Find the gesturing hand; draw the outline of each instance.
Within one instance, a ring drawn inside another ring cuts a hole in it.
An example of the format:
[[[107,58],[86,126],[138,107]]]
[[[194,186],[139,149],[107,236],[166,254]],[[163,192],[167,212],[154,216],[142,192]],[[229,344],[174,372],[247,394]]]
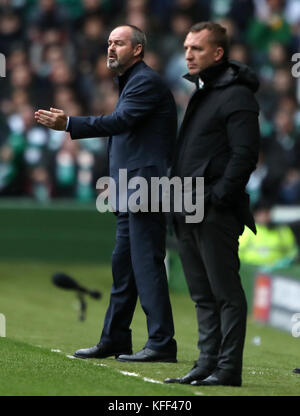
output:
[[[37,122],[45,126],[55,130],[65,130],[67,125],[67,117],[64,112],[63,110],[58,109],[54,108],[50,108],[50,111],[43,110],[39,110],[35,112],[35,118]]]

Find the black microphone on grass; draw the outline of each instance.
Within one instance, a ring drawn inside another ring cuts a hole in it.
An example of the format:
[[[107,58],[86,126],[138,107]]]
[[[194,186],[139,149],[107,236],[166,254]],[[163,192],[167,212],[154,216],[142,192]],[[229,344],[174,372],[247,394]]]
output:
[[[68,290],[73,290],[77,292],[77,296],[80,303],[80,307],[79,320],[83,321],[85,318],[87,306],[86,302],[83,295],[88,295],[95,299],[101,299],[102,293],[96,290],[92,290],[82,286],[72,278],[66,274],[61,272],[53,275],[52,278],[52,282],[58,287]]]

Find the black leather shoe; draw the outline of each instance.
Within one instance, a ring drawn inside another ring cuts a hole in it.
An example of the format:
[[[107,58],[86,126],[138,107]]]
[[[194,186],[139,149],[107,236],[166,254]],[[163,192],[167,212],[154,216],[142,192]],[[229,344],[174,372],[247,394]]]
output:
[[[190,383],[191,385],[196,386],[241,386],[242,382],[241,377],[240,375],[233,374],[228,371],[220,369],[218,369],[206,378],[202,380],[196,380]]]
[[[74,357],[79,358],[85,359],[88,358],[106,358],[110,356],[114,356],[117,357],[121,354],[132,354],[132,352],[131,348],[125,348],[115,347],[112,345],[104,344],[100,343],[90,348],[82,349],[77,350],[74,354]]]
[[[293,373],[300,374],[300,368],[295,368],[293,371]]]
[[[212,371],[203,368],[198,366],[196,363],[193,368],[185,376],[177,378],[167,378],[163,381],[166,383],[174,383],[185,384],[189,384],[193,381],[198,380],[202,380],[206,378],[210,375]]]
[[[173,354],[164,352],[155,351],[148,348],[145,348],[141,350],[134,354],[128,355],[119,355],[117,359],[118,361],[127,362],[177,362],[176,355],[177,354]]]

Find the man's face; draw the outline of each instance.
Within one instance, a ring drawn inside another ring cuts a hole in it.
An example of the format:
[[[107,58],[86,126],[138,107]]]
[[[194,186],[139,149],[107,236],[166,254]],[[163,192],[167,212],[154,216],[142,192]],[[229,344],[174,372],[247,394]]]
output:
[[[189,73],[191,75],[195,75],[206,68],[212,65],[221,60],[224,53],[223,48],[219,47],[215,43],[211,41],[211,36],[210,30],[204,29],[199,32],[189,32],[184,42],[185,56]]]
[[[121,73],[131,66],[135,61],[140,52],[140,44],[133,48],[131,39],[132,31],[131,27],[122,26],[124,27],[118,27],[112,31],[109,37],[108,41],[108,45],[107,66],[108,68]]]

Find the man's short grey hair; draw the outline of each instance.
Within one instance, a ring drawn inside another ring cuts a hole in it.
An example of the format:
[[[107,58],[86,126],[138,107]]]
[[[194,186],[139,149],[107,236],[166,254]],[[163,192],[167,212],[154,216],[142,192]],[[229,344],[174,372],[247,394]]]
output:
[[[131,38],[132,46],[134,47],[140,44],[141,44],[142,48],[141,52],[139,56],[142,58],[144,58],[144,54],[147,42],[146,36],[144,32],[136,26],[129,24],[125,24],[120,26],[130,27],[132,30],[132,34]]]

